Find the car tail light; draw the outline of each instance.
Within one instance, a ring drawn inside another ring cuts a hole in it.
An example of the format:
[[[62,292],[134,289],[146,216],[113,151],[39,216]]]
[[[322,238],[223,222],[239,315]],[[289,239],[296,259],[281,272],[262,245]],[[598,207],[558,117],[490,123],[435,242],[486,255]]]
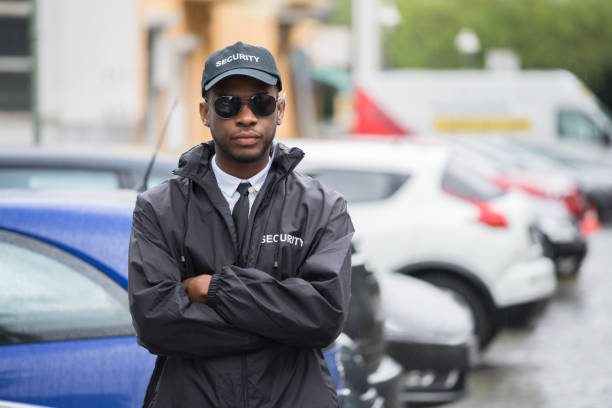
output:
[[[580,223],[580,230],[583,237],[587,238],[592,235],[600,229],[600,225],[596,210],[593,205],[590,208],[586,210],[582,219]]]
[[[585,212],[585,202],[582,194],[580,190],[575,186],[570,192],[563,197],[563,200],[569,212],[577,219],[581,219]]]
[[[492,227],[501,228],[507,228],[509,225],[507,219],[504,214],[503,214],[493,207],[491,203],[480,201],[466,197],[462,195],[445,188],[442,189],[448,194],[473,204],[479,209],[478,221]]]
[[[483,223],[488,225],[492,227],[497,227],[504,228],[508,227],[508,223],[507,219],[503,214],[492,208],[490,204],[486,202],[473,202],[479,208],[480,212],[478,220]]]

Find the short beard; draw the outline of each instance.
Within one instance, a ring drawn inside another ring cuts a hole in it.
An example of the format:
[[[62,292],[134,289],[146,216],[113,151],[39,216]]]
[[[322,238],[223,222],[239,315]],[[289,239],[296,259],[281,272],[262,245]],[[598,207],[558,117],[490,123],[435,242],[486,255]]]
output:
[[[221,151],[223,155],[235,162],[243,164],[246,164],[255,162],[262,158],[268,151],[272,144],[275,136],[275,129],[274,129],[272,137],[269,142],[265,144],[262,148],[260,152],[253,156],[245,157],[236,156],[230,151],[226,147],[223,143],[219,143],[217,139],[212,131],[211,132],[212,137],[215,143],[215,148]]]

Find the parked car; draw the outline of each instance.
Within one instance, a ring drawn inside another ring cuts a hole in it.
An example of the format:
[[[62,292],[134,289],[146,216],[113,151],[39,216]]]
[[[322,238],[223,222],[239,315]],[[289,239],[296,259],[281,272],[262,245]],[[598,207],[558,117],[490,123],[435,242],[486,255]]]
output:
[[[377,141],[350,141],[296,140],[291,142],[308,153],[298,168],[318,178],[324,183],[342,193],[349,202],[349,210],[357,231],[355,239],[359,247],[374,264],[384,269],[418,277],[450,291],[470,308],[475,322],[474,327],[481,348],[486,347],[496,334],[508,313],[524,316],[533,312],[554,293],[556,282],[552,262],[542,255],[542,245],[537,234],[533,234],[532,219],[524,201],[511,192],[505,193],[485,179],[465,169],[460,162],[453,160],[449,149],[439,146],[422,146],[405,143]]]
[[[386,315],[385,326],[385,337],[388,343],[388,354],[404,366],[405,374],[400,400],[404,403],[413,404],[421,403],[434,404],[452,401],[460,398],[466,394],[469,372],[473,364],[477,361],[476,348],[477,343],[473,333],[474,324],[469,309],[461,304],[450,294],[424,281],[404,274],[382,271],[377,269],[376,275],[380,283],[382,307]]]
[[[353,249],[352,260],[351,289],[351,296],[348,315],[343,331],[349,336],[353,346],[360,357],[359,370],[363,370],[363,374],[369,387],[375,387],[378,395],[382,397],[386,408],[399,407],[403,375],[402,367],[387,354],[387,343],[384,337],[384,331],[386,316],[383,310],[380,293],[380,289],[377,278],[366,263],[363,254],[358,252]],[[363,383],[360,387],[366,392]],[[361,384],[363,379],[356,382]]]
[[[532,197],[526,197],[530,202],[536,216],[536,220],[534,225],[536,232],[540,235],[543,248],[543,254],[547,257],[552,260],[555,266],[555,271],[558,277],[572,277],[577,275],[585,258],[588,251],[588,246],[587,237],[583,234],[579,225],[587,225],[584,223],[580,224],[573,222],[564,209],[560,207],[558,203],[550,200],[543,200]],[[585,220],[590,219],[587,214]]]
[[[127,296],[127,253],[134,194],[104,198],[99,195],[93,200],[77,194],[57,196],[39,192],[15,192],[3,191],[0,197],[0,271],[3,284],[0,288],[0,398],[55,407],[136,407],[142,404],[146,386],[154,364],[153,356],[137,344],[133,331]]]
[[[341,333],[336,342],[339,348],[338,355],[339,365],[352,374],[345,377],[345,386],[339,392],[339,406],[343,408],[356,408],[360,407],[381,408],[383,407],[388,408],[396,406],[390,404],[380,395],[375,387],[369,380],[368,369],[362,355],[358,352],[358,348],[350,338],[345,334]]]
[[[555,145],[531,143],[518,140],[508,140],[504,144],[510,148],[516,149],[534,156],[539,160],[548,162],[557,171],[572,177],[577,181],[588,200],[594,206],[601,221],[607,223],[612,222],[612,163],[591,156],[588,151],[582,151],[577,148],[569,149]]]
[[[385,407],[389,408],[409,403],[442,403],[461,398],[465,393],[470,364],[474,359],[474,350],[473,324],[469,310],[460,304],[447,293],[425,282],[403,275],[383,272],[368,262],[362,253],[355,252],[352,258],[351,302],[344,332],[350,336],[357,350],[364,359],[360,363],[368,373],[368,383],[375,386],[379,394],[384,397]]]
[[[499,139],[500,145],[495,144],[493,139],[482,140],[476,138],[457,137],[437,140],[451,146],[456,154],[464,156],[472,169],[488,179],[505,191],[512,189],[523,192],[535,216],[534,225],[541,237],[544,254],[554,262],[557,276],[573,276],[577,274],[587,252],[587,242],[581,231],[580,225],[588,221],[588,205],[579,187],[572,178],[546,163],[522,152],[516,148],[506,147],[507,140]]]
[[[128,307],[127,284],[127,260],[131,219],[136,193],[131,191],[103,192],[4,190],[0,196],[0,277],[3,283],[0,291],[0,399],[56,407],[141,407],[148,381],[153,369],[155,357],[137,344]],[[344,405],[348,408],[374,408],[381,399],[373,385],[365,397],[351,387],[353,376],[362,375],[340,365],[349,358],[344,354],[358,355],[358,351],[343,343],[342,347],[335,344],[323,351],[339,395],[355,395],[360,404]]]
[[[156,157],[147,186],[142,188],[143,178],[152,156],[151,152],[143,151],[104,149],[67,149],[33,147],[26,149],[3,149],[0,153],[0,188],[23,189],[96,189],[103,190],[126,189],[146,189],[172,176],[171,171],[177,167],[178,157],[168,154],[163,154]]]
[[[461,154],[480,161],[485,161],[489,167],[494,169],[487,177],[502,189],[516,188],[534,197],[559,201],[577,221],[581,220],[588,208],[588,203],[580,187],[574,178],[559,171],[560,169],[548,160],[544,160],[510,145],[507,140],[490,138],[488,139],[464,137],[456,137],[436,140],[443,140]]]

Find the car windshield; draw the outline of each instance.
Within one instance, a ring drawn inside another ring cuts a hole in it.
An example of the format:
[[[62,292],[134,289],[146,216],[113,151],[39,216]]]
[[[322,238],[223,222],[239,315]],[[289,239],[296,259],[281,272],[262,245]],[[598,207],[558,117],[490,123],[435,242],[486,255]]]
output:
[[[612,133],[612,111],[597,98],[595,98],[596,101],[598,106],[604,114],[606,119],[606,125],[604,130],[610,133]]]

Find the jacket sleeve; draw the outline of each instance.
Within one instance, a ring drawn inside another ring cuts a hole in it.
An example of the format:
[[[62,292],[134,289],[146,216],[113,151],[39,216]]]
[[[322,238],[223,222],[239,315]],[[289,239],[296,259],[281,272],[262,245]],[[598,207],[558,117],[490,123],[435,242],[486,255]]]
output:
[[[154,354],[193,357],[212,357],[259,349],[265,344],[266,340],[260,336],[247,332],[228,323],[213,309],[203,303],[191,303],[186,292],[186,286],[182,283],[179,266],[169,250],[154,212],[149,203],[140,196],[137,201],[133,216],[129,253],[128,280],[128,288],[131,312],[139,343]]]
[[[335,204],[328,222],[321,228],[319,237],[294,277],[278,280],[263,271],[253,268],[243,268],[232,265],[224,267],[212,277],[206,302],[217,311],[221,316],[234,325],[250,332],[256,333],[275,341],[300,347],[326,347],[340,334],[346,317],[350,296],[351,256],[350,245],[354,229],[346,210],[346,202],[340,198]]]

